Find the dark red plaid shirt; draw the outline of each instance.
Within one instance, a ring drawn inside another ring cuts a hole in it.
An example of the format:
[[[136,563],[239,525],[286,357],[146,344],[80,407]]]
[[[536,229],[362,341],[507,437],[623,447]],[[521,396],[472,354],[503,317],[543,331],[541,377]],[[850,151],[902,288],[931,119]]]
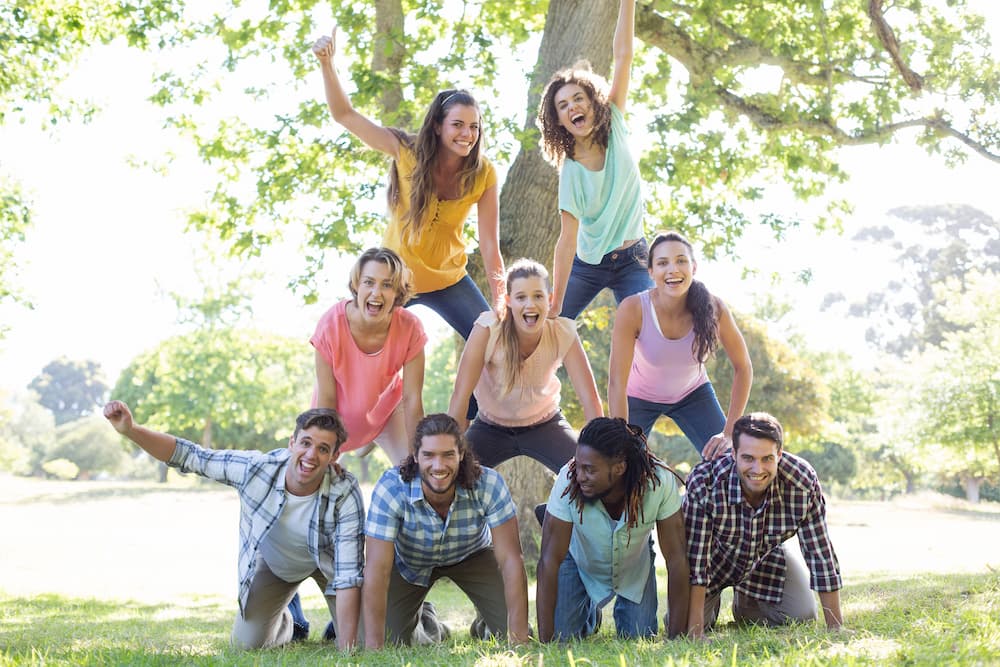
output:
[[[707,587],[706,596],[711,596],[729,586],[756,599],[774,603],[781,602],[786,562],[780,544],[797,534],[803,554],[811,575],[810,587],[823,593],[838,590],[842,587],[838,561],[828,534],[825,516],[825,501],[817,475],[807,461],[784,452],[779,460],[777,474],[761,506],[756,509],[745,503],[733,455],[698,464],[689,475],[683,505],[687,534],[691,584]]]

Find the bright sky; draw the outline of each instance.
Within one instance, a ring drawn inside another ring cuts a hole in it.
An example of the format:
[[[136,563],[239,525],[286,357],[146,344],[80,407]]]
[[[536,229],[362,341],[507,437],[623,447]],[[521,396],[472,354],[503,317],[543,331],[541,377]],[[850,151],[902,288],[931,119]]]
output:
[[[185,212],[202,202],[212,175],[194,159],[191,148],[160,126],[161,111],[146,103],[152,59],[141,54],[106,48],[89,56],[68,83],[70,92],[86,93],[102,102],[106,109],[90,124],[64,126],[54,138],[28,124],[0,128],[0,170],[17,176],[35,200],[35,224],[18,256],[21,283],[36,308],[0,307],[0,321],[12,328],[0,345],[0,390],[21,390],[51,360],[60,356],[99,361],[112,385],[121,369],[136,355],[179,330],[170,291],[196,296],[198,283],[193,274],[202,237],[183,233]],[[819,348],[844,348],[866,361],[860,325],[818,312],[819,303],[829,290],[856,296],[893,269],[876,250],[866,256],[849,249],[847,241],[857,227],[889,221],[884,213],[895,206],[950,203],[970,204],[1000,219],[1000,199],[995,195],[1000,176],[999,166],[976,157],[953,171],[912,145],[909,136],[886,148],[854,148],[843,152],[843,164],[853,178],[839,190],[856,205],[842,238],[830,234],[818,239],[811,230],[809,207],[793,202],[782,205],[784,212],[802,217],[803,229],[779,243],[762,230],[754,230],[741,245],[740,257],[721,263],[702,262],[698,273],[711,289],[740,310],[751,310],[755,296],[772,288],[767,278],[740,280],[743,266],[757,268],[764,277],[775,271],[789,277],[804,269],[813,269],[813,285],[804,289],[789,280],[779,289],[796,303],[795,324]],[[276,278],[265,282],[255,301],[257,326],[307,341],[321,312],[346,292],[346,268],[329,268],[318,305],[306,306],[283,287],[290,273],[283,258]],[[130,156],[156,162],[167,149],[178,153],[178,165],[165,176],[128,166]],[[421,307],[429,326],[444,328],[436,316]],[[1000,9],[989,6],[994,24],[1000,25]],[[323,90],[317,73],[314,88],[318,97]],[[294,263],[294,250],[284,258]]]

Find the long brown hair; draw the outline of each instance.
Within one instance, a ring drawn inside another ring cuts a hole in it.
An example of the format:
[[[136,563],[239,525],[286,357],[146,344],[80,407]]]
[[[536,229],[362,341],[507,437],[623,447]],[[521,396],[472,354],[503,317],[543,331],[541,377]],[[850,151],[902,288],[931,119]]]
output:
[[[692,279],[692,283],[685,297],[685,308],[691,313],[693,321],[694,337],[692,352],[699,361],[704,362],[717,350],[719,343],[719,334],[718,315],[716,307],[716,299],[702,282]],[[649,248],[647,263],[647,267],[651,269],[653,265],[654,250],[659,244],[672,241],[681,243],[687,247],[693,262],[695,258],[692,244],[680,233],[674,231],[662,232],[657,233]]]
[[[583,88],[590,100],[594,111],[594,127],[592,135],[593,142],[607,149],[611,123],[611,110],[608,96],[610,87],[606,79],[593,71],[590,62],[586,60],[580,60],[570,67],[559,70],[553,74],[543,91],[536,118],[536,124],[542,135],[542,149],[545,159],[556,167],[560,167],[566,158],[574,158],[575,137],[560,123],[554,99],[559,90],[567,84],[575,84]]]
[[[456,105],[473,107],[479,114],[479,107],[474,97],[466,90],[449,89],[438,93],[428,109],[418,133],[414,135],[397,128],[389,128],[402,144],[415,153],[416,164],[410,177],[411,185],[410,201],[401,214],[404,240],[413,243],[419,238],[423,228],[431,197],[434,190],[433,171],[439,147],[439,138],[436,131],[451,108]],[[458,175],[460,191],[463,196],[471,190],[476,176],[484,166],[481,151],[483,132],[480,113],[480,129],[478,137],[469,155],[465,157]],[[390,209],[395,211],[401,207],[398,165],[394,160],[391,167],[387,196]]]
[[[457,484],[466,489],[472,489],[482,474],[482,469],[475,455],[470,449],[458,424],[455,419],[444,413],[437,413],[428,415],[421,419],[416,428],[410,454],[399,465],[400,478],[405,482],[410,482],[419,477],[419,466],[416,460],[424,437],[436,435],[451,435],[455,440],[461,460],[457,476]]]
[[[501,351],[500,394],[504,396],[510,393],[519,382],[523,362],[521,360],[516,327],[507,307],[503,305],[499,316],[500,322],[500,333],[497,343]],[[527,277],[540,277],[549,291],[548,273],[544,266],[531,259],[521,258],[516,261],[508,268],[506,276],[506,292],[510,294],[514,280]]]

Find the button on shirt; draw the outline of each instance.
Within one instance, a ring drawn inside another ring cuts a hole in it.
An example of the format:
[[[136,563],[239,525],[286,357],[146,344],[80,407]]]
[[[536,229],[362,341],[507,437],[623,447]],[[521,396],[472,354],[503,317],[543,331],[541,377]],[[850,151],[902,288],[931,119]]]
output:
[[[167,465],[232,486],[238,491],[241,503],[239,535],[240,543],[238,563],[239,604],[242,615],[251,586],[260,544],[279,516],[286,502],[285,477],[289,456],[288,448],[263,453],[254,451],[210,450],[178,437],[174,453]],[[309,552],[328,582],[325,595],[335,595],[337,590],[361,586],[364,563],[363,540],[364,509],[358,481],[348,471],[338,478],[329,471],[325,474],[311,512],[307,536]]]
[[[409,482],[402,481],[397,466],[384,473],[374,488],[365,527],[365,535],[395,543],[395,563],[402,577],[411,584],[428,587],[433,568],[457,564],[477,552],[492,545],[491,530],[516,516],[516,509],[508,488],[500,474],[486,466],[472,489],[456,486],[456,494],[447,516],[444,520],[425,499],[419,475]]]
[[[813,590],[826,593],[842,588],[839,565],[828,534],[825,516],[825,501],[817,475],[807,461],[784,452],[779,460],[777,474],[760,507],[754,508],[745,502],[733,455],[701,463],[693,469],[688,479],[684,505],[691,585],[705,586],[709,597],[729,586],[753,598],[773,603],[780,603],[784,586],[785,562],[783,551],[778,546],[797,534],[805,561],[811,573],[810,585]]]
[[[637,525],[628,531],[626,511],[617,521],[610,517],[601,501],[585,502],[582,516],[575,502],[570,502],[568,493],[564,494],[569,485],[569,468],[568,463],[559,471],[548,501],[547,511],[555,517],[573,525],[569,551],[578,568],[581,579],[591,599],[603,606],[616,594],[640,604],[649,573],[651,556],[648,538],[657,521],[668,518],[681,508],[681,500],[673,475],[665,469],[657,468],[658,485],[649,485],[644,495]]]

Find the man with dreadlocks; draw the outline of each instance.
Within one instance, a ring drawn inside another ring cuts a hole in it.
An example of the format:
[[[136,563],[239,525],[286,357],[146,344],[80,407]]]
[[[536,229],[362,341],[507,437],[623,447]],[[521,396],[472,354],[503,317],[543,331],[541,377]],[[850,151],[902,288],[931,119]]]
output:
[[[433,606],[424,601],[433,583],[441,578],[449,578],[467,594],[479,613],[470,630],[475,637],[508,636],[514,643],[528,642],[527,581],[519,538],[515,504],[502,477],[492,469],[481,467],[468,447],[458,423],[446,414],[429,414],[416,427],[412,453],[400,465],[385,472],[374,488],[365,529],[367,558],[362,595],[366,648],[381,648],[387,640],[392,644],[428,643],[446,638],[450,632],[437,619]]]
[[[666,559],[668,571],[668,631],[671,638],[686,632],[689,592],[689,573],[680,495],[671,470],[648,450],[641,430],[619,418],[598,418],[589,422],[580,433],[575,457],[560,470],[550,494],[543,523],[541,554],[537,569],[537,613],[539,640],[580,638],[595,633],[600,627],[600,609],[617,596],[614,607],[615,626],[619,637],[653,636],[657,633],[657,590],[651,534],[655,525],[661,551]]]

